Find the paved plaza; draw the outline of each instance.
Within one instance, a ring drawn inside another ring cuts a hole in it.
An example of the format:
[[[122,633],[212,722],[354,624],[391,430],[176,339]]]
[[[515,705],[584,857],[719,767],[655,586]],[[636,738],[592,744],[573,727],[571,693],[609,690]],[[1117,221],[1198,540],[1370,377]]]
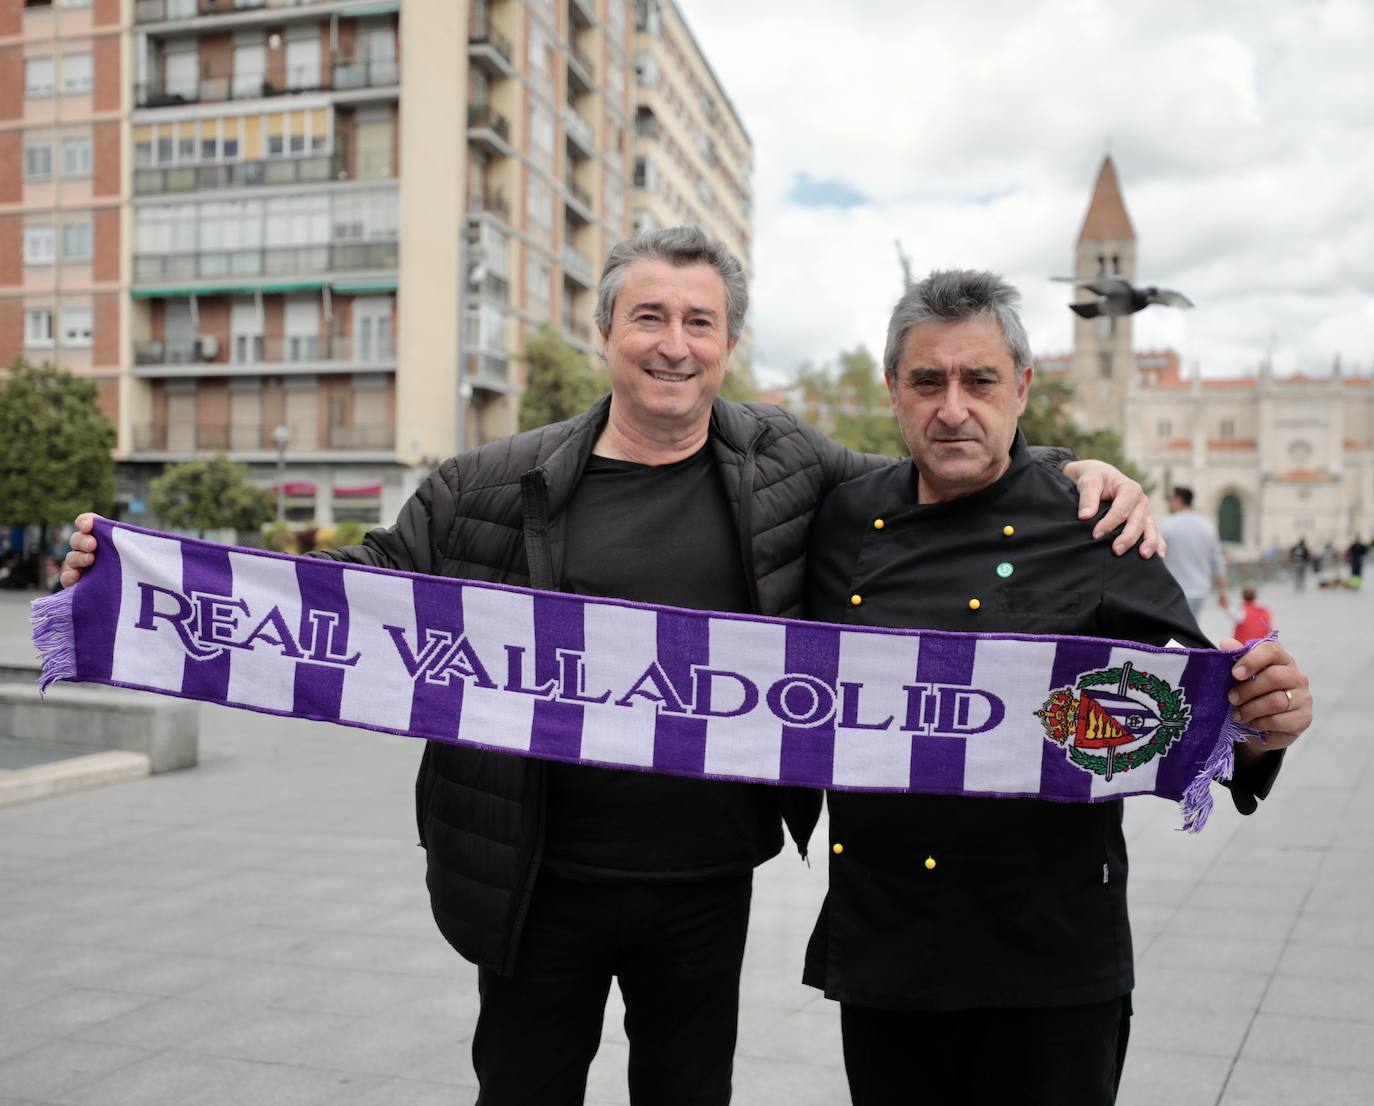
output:
[[[69,1106],[416,1106],[470,1104],[476,1096],[468,1052],[477,1004],[475,971],[449,950],[430,920],[413,815],[413,777],[420,750],[414,740],[203,706],[200,767],[0,809],[0,1106],[49,1102]],[[1201,836],[1181,835],[1172,805],[1144,798],[1127,803],[1138,983],[1132,1037],[1121,1101],[1131,1106],[1294,1103],[1330,1105],[1374,1103],[1374,787],[1370,717],[1374,712],[1374,595],[1291,590],[1275,583],[1265,593],[1284,639],[1302,659],[1318,699],[1316,722],[1287,763],[1272,797],[1252,819],[1241,819],[1225,799]],[[825,882],[823,826],[809,868],[789,852],[759,870],[745,971],[735,1101],[741,1105],[837,1106],[847,1102],[835,1005],[799,983],[802,956]],[[587,1101],[624,1104],[627,1047],[613,1001]],[[0,665],[28,658],[26,607],[11,593],[0,593]],[[1209,609],[1203,628],[1219,637],[1230,622]]]

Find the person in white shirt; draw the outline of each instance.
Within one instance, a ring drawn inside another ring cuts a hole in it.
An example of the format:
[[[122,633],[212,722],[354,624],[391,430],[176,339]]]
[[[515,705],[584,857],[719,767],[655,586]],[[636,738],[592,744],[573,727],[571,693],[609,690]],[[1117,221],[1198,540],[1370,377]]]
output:
[[[1224,609],[1229,609],[1225,564],[1216,527],[1212,522],[1192,509],[1193,493],[1189,487],[1174,486],[1168,496],[1170,514],[1160,522],[1159,529],[1168,542],[1167,564],[1185,595],[1195,617],[1199,616],[1213,585],[1217,590],[1219,604]]]

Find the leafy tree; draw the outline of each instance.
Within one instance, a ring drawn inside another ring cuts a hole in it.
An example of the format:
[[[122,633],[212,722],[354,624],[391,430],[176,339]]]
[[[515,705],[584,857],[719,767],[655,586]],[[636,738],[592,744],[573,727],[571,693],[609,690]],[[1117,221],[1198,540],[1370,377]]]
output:
[[[150,506],[161,522],[175,529],[202,532],[214,529],[256,530],[273,517],[276,508],[273,494],[255,483],[247,466],[220,454],[210,458],[201,458],[168,467],[150,486]]]
[[[1020,416],[1019,425],[1029,442],[1036,445],[1069,447],[1080,457],[1102,460],[1112,464],[1142,484],[1148,494],[1153,489],[1153,481],[1126,459],[1120,437],[1116,432],[1108,430],[1087,431],[1080,428],[1073,418],[1075,392],[1071,383],[1063,378],[1039,377],[1032,381],[1026,411]]]
[[[609,379],[605,369],[565,340],[559,332],[548,323],[544,323],[526,339],[525,355],[529,368],[525,389],[520,401],[519,430],[526,430],[566,419],[582,412],[609,389]]]
[[[837,365],[816,366],[808,362],[800,367],[796,382],[802,415],[842,444],[860,451],[902,457],[907,455],[907,450],[890,407],[887,389],[878,364],[864,346],[860,345],[851,350],[839,353]]]
[[[34,366],[19,358],[10,365],[8,379],[0,389],[0,521],[41,526],[45,533],[48,524],[91,510],[108,514],[114,497],[114,473],[111,452],[116,440],[116,429],[98,407],[96,383],[49,364]]]
[[[724,377],[719,395],[724,399],[736,402],[753,402],[758,400],[758,389],[749,364],[741,359],[733,359]]]

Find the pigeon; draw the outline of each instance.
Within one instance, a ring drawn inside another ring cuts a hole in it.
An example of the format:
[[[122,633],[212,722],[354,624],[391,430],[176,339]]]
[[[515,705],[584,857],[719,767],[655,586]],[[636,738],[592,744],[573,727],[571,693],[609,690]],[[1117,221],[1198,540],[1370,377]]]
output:
[[[1180,292],[1151,286],[1138,289],[1121,277],[1099,276],[1088,280],[1066,277],[1054,277],[1053,280],[1072,283],[1078,288],[1085,288],[1102,298],[1094,302],[1068,304],[1069,308],[1082,318],[1094,318],[1100,316],[1121,316],[1137,313],[1152,304],[1192,309],[1193,303]]]

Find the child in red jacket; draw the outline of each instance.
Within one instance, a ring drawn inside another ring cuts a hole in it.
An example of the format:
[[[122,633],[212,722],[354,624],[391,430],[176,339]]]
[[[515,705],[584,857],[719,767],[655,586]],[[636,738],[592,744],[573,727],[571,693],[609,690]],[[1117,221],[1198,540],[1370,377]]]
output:
[[[1242,616],[1233,633],[1233,637],[1244,643],[1266,637],[1272,630],[1272,616],[1270,610],[1256,603],[1257,589],[1252,585],[1247,585],[1242,588]]]

